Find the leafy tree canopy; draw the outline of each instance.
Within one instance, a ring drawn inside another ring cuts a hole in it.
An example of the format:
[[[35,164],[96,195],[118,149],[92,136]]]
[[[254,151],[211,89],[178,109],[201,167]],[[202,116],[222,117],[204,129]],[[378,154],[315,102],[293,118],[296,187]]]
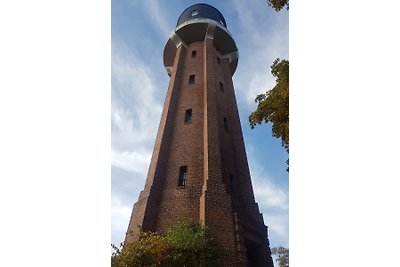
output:
[[[290,249],[279,246],[281,247],[275,247],[271,249],[271,253],[278,256],[277,261],[279,267],[289,267],[289,250]]]
[[[289,148],[289,61],[284,59],[280,60],[278,57],[273,63],[271,67],[271,72],[274,77],[276,77],[276,85],[270,90],[263,94],[258,95],[255,99],[255,101],[258,105],[257,109],[249,116],[250,125],[252,129],[258,124],[272,122],[272,135],[282,140],[282,145],[288,152]]]
[[[121,244],[120,249],[113,245],[114,252],[111,258],[111,267],[128,267],[161,266],[165,267],[184,266],[188,267],[211,266],[217,266],[218,259],[215,255],[216,249],[212,243],[212,240],[206,236],[206,229],[201,224],[195,224],[188,220],[183,220],[169,229],[165,235],[160,235],[156,233],[146,232],[142,231],[138,241],[126,244]]]
[[[289,0],[267,0],[267,3],[268,5],[273,7],[277,12],[281,10],[282,8],[286,6],[286,9],[289,10]]]

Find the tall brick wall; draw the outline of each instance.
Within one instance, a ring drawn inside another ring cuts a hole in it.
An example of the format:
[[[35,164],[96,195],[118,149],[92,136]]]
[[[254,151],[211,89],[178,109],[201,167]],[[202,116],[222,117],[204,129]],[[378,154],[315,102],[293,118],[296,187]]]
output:
[[[176,55],[160,124],[144,190],[140,194],[138,202],[134,205],[128,231],[126,243],[138,239],[139,225],[145,230],[156,231],[162,233],[179,220],[185,218],[205,224],[218,245],[224,249],[224,262],[222,266],[268,266],[268,254],[269,248],[263,219],[255,202],[245,150],[228,59],[223,59],[213,45],[213,40],[207,38],[202,42],[195,42],[178,48]],[[187,166],[187,181],[184,187],[178,185],[179,171],[181,166]],[[192,108],[192,119],[190,123],[185,123],[185,111]],[[195,80],[192,85],[189,80],[190,75],[195,75]],[[196,51],[196,57],[192,56],[192,51]]]

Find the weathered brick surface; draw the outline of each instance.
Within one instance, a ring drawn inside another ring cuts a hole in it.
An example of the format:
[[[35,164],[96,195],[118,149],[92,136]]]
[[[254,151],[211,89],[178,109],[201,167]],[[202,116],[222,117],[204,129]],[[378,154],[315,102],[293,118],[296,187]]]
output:
[[[269,246],[263,219],[255,202],[232,81],[227,59],[223,59],[214,47],[211,39],[207,39],[203,42],[195,42],[179,48],[176,56],[151,162],[144,190],[140,194],[138,202],[134,206],[128,229],[134,235],[127,235],[126,243],[138,238],[138,224],[145,230],[164,232],[179,219],[190,218],[194,221],[205,224],[220,247],[224,248],[224,266],[269,266],[268,259]],[[187,166],[187,181],[184,187],[178,185],[179,170],[180,166]],[[185,125],[184,121],[186,109],[192,109],[192,122]],[[195,75],[195,84],[189,84],[189,75]],[[228,119],[228,132],[224,126],[224,118]],[[195,59],[191,56],[193,49],[197,51]],[[224,90],[220,90],[220,83],[224,85]],[[220,64],[216,61],[220,57]]]

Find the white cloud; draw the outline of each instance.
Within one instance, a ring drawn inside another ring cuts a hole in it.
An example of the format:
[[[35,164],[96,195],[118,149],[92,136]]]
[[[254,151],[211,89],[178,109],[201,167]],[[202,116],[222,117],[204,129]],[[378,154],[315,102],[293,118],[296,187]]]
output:
[[[165,14],[166,10],[162,10],[158,1],[156,0],[145,0],[147,1],[143,1],[144,5],[147,10],[148,14],[149,17],[153,18],[153,21],[154,27],[158,29],[159,31],[163,36],[163,37],[168,38],[173,29],[173,28],[170,27],[170,20],[166,18]]]
[[[270,78],[267,72],[267,68],[262,69],[264,70],[253,71],[258,73],[247,78],[250,79],[245,96],[245,100],[246,100],[248,104],[250,101],[254,106],[254,100],[258,94],[265,93],[268,89],[272,89],[274,85],[274,80]]]
[[[156,94],[156,82],[153,81],[145,64],[136,57],[133,49],[125,49],[124,45],[113,43],[112,66],[112,77],[114,80],[112,91],[111,120],[112,118],[112,148],[111,161],[113,166],[129,171],[141,173],[145,173],[148,167],[162,109],[162,104],[160,100],[155,98]]]
[[[250,30],[254,29],[255,23],[252,14],[251,15],[252,9],[247,7],[249,6],[248,5],[252,3],[250,1],[250,3],[239,0],[234,0],[234,6],[237,12],[239,21],[240,21],[242,26],[244,27],[248,30]]]
[[[149,150],[151,142],[149,142],[155,138],[156,125],[155,123],[151,124],[150,121],[146,126],[143,118],[148,118],[149,121],[155,118],[149,118],[150,110],[144,110],[140,113],[133,113],[126,108],[124,108],[115,100],[113,100],[111,110],[112,114],[111,118],[112,128],[112,147],[114,151],[121,153],[128,151],[137,150],[141,152]]]
[[[288,210],[288,192],[286,192],[274,184],[269,180],[261,180],[265,178],[258,178],[253,180],[254,188],[254,192],[258,203],[264,207],[271,207],[278,208],[284,210]]]
[[[255,161],[256,157],[252,157],[251,164],[251,174],[254,192],[256,200],[262,208],[276,208],[282,210],[288,210],[288,192],[283,189],[273,182],[273,181],[269,176],[267,171],[265,170]]]
[[[127,218],[129,222],[129,220],[131,213],[131,207],[124,205],[127,203],[123,203],[116,195],[112,195],[111,205],[112,207],[112,211],[111,213],[113,217],[117,217],[119,218],[123,217],[123,219],[125,219]]]
[[[272,182],[272,180],[267,175],[263,174],[266,171],[253,166],[252,171],[252,178],[255,197],[256,202],[259,204],[260,210],[263,214],[264,222],[269,228],[270,236],[275,235],[279,236],[281,240],[288,240],[288,227],[289,223],[288,214],[288,192],[282,188]]]
[[[154,98],[155,94],[156,82],[152,80],[151,72],[145,63],[141,62],[135,54],[132,47],[127,48],[122,44],[113,43],[111,47],[116,48],[112,52],[112,78],[116,80],[117,85],[113,84],[113,90],[116,94],[113,94],[113,100],[118,101],[130,101],[129,106],[132,110],[132,114],[139,114],[144,116],[137,116],[138,121],[143,124],[154,112],[156,113],[161,111],[162,104]],[[122,90],[118,89],[123,86]]]
[[[116,194],[112,194],[111,209],[112,232],[112,243],[115,245],[119,246],[120,243],[124,240],[125,236],[124,236],[127,229],[130,218],[131,212],[132,207],[123,202],[118,198],[117,198]]]
[[[150,163],[151,155],[151,153],[147,152],[139,152],[137,151],[118,153],[112,150],[111,153],[111,165],[124,170],[133,172],[141,174],[145,177],[148,167]]]
[[[280,237],[284,240],[288,240],[288,227],[289,221],[288,216],[287,214],[271,213],[269,214],[263,214],[264,222],[268,227],[269,232],[269,236],[274,235],[276,235]],[[272,248],[276,244],[271,244]]]

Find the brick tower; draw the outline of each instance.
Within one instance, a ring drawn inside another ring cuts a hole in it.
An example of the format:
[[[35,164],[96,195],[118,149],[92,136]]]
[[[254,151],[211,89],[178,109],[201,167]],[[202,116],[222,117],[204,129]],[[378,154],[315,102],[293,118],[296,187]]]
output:
[[[189,218],[206,226],[218,245],[225,249],[224,266],[273,266],[269,245],[267,230],[254,197],[232,80],[238,61],[238,52],[234,40],[229,32],[224,18],[218,10],[208,4],[196,4],[186,9],[180,16],[175,30],[171,35],[164,48],[164,65],[170,78],[168,89],[145,186],[133,208],[125,242],[130,242],[138,238],[139,226],[146,230],[164,232],[177,221],[184,218]]]

